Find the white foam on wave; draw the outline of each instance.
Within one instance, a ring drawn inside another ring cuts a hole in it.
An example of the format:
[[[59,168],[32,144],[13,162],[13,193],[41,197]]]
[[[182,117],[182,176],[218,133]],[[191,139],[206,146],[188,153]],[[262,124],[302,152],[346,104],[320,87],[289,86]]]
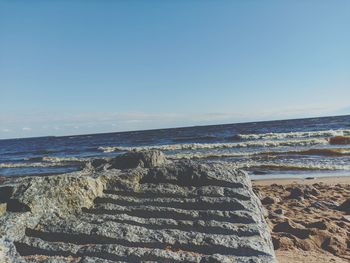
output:
[[[37,161],[50,162],[54,163],[67,162],[82,162],[90,160],[88,159],[90,158],[86,158],[68,157],[56,157],[45,156],[41,157],[38,157],[26,158],[26,160],[33,161]]]
[[[269,169],[288,170],[350,170],[350,165],[325,164],[302,163],[279,163],[267,162],[263,162],[261,163],[258,162],[254,163],[243,163],[237,166],[242,169],[247,168],[262,168]]]
[[[337,136],[345,136],[350,135],[350,130],[325,130],[324,131],[320,131],[298,132],[278,133],[274,133],[252,134],[238,134],[237,137],[241,139],[249,140],[268,139],[276,139],[297,138],[302,138],[323,137],[328,137],[326,138]]]
[[[51,163],[37,162],[35,163],[0,163],[0,168],[16,168],[33,167],[50,167],[61,166],[65,166],[68,164],[60,163]]]
[[[44,157],[39,157],[29,158],[26,160],[35,160],[35,162],[15,163],[0,163],[0,168],[15,168],[34,167],[45,167],[66,166],[73,162],[77,163],[78,162],[84,162],[90,160],[87,158],[65,157],[52,157],[46,156]]]
[[[168,155],[167,156],[168,159],[202,159],[219,158],[238,157],[252,156],[261,154],[261,152],[242,152],[228,153],[208,152],[204,153],[180,153]]]
[[[63,162],[82,162],[90,160],[88,158],[84,158],[68,157],[52,157],[46,156],[48,157],[43,157],[42,160],[48,162],[52,162],[56,163]]]
[[[135,147],[112,146],[110,147],[99,147],[98,149],[106,152],[123,151],[142,150],[146,150],[153,149],[166,151],[179,150],[187,150],[210,149],[238,148],[257,147],[270,147],[293,146],[299,146],[320,145],[324,145],[328,144],[328,140],[321,138],[313,138],[309,139],[301,139],[295,140],[275,141],[269,140],[253,141],[233,143],[200,143],[182,144],[160,145],[151,146]]]
[[[346,156],[350,155],[350,148],[310,148],[312,149],[293,150],[287,151],[289,150],[278,150],[274,151],[272,150],[266,151],[244,152],[243,151],[237,152],[206,152],[202,153],[198,152],[193,152],[179,153],[168,155],[167,158],[174,159],[199,159],[222,158],[237,157],[262,156],[268,156],[289,155],[293,155],[297,154],[302,155],[327,156]]]
[[[350,170],[350,165],[331,164],[327,163],[302,163],[296,162],[298,163],[286,162],[262,162],[247,160],[248,161],[230,162],[224,162],[230,167],[236,169],[264,169],[270,170],[291,171],[323,171]]]

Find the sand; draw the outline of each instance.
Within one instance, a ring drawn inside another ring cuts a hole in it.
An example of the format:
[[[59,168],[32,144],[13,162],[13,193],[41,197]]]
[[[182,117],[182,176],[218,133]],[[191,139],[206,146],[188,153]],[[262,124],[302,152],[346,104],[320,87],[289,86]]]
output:
[[[350,176],[348,177],[330,177],[310,179],[279,179],[257,180],[253,181],[254,188],[267,210],[267,220],[271,230],[274,246],[278,261],[282,263],[286,263],[307,262],[307,263],[350,262],[350,201],[347,207],[340,205],[350,198]]]

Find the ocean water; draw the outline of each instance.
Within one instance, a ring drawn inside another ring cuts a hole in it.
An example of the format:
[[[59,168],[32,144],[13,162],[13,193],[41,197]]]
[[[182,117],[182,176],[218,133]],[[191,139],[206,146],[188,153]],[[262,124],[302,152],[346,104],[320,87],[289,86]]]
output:
[[[333,142],[331,138],[340,138],[350,136],[350,116],[344,116],[246,123],[153,130],[116,133],[53,137],[0,140],[0,176],[12,176],[42,174],[56,174],[80,170],[90,158],[113,156],[135,149],[160,149],[171,159],[194,159],[204,162],[218,161],[227,163],[230,167],[244,169],[254,178],[306,177],[350,175],[350,142]]]

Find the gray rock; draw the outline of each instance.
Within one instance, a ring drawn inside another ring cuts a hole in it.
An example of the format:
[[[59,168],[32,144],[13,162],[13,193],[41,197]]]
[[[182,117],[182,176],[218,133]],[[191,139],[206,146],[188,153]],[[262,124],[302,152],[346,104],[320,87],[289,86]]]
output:
[[[285,210],[279,208],[279,209],[274,210],[275,213],[279,215],[284,215],[285,214]]]
[[[306,199],[317,197],[319,194],[320,196],[320,191],[314,187],[313,186],[305,185],[300,185],[290,188],[289,189],[290,193],[289,198],[292,199],[299,199],[308,198]]]
[[[0,188],[0,199],[10,208],[0,219],[0,262],[86,262],[262,262],[276,262],[269,230],[263,215],[263,207],[253,191],[247,174],[241,171],[229,169],[222,164],[214,163],[204,164],[188,161],[167,162],[161,152],[130,153],[116,158],[94,161],[90,164],[90,168],[80,172],[48,177],[28,177],[13,179]]]
[[[330,200],[328,201],[316,201],[311,204],[311,208],[312,207],[319,209],[334,209],[334,210],[339,208],[339,204],[337,202]]]
[[[154,167],[159,166],[165,163],[166,161],[165,155],[161,152],[156,150],[150,150],[148,151],[136,151],[125,153],[127,154],[120,155],[111,160],[111,168],[123,169],[127,169],[139,167],[146,168],[150,168]]]
[[[280,199],[279,198],[267,196],[268,197],[266,197],[261,200],[262,204],[266,205],[273,204],[280,202]]]
[[[140,151],[132,151],[112,158],[98,159],[93,160],[92,162],[88,164],[88,168],[92,168],[97,170],[120,169],[133,169],[138,167],[145,168],[150,168],[158,166],[165,164],[166,160],[165,155],[161,152],[157,150],[150,150],[148,151],[142,150]]]
[[[303,225],[308,228],[315,228],[323,230],[326,230],[327,229],[327,225],[326,221],[322,220],[317,221],[304,224]]]
[[[345,200],[342,204],[341,203],[338,207],[338,209],[342,211],[349,212],[350,212],[350,199]]]
[[[289,198],[292,199],[298,199],[303,198],[304,194],[303,188],[302,190],[301,187],[294,187],[289,190],[290,192]]]
[[[305,228],[304,226],[289,220],[284,221],[286,222],[282,222],[275,225],[273,229],[274,232],[279,232],[292,234],[292,235],[302,239],[308,238],[310,236],[311,232],[310,230]]]

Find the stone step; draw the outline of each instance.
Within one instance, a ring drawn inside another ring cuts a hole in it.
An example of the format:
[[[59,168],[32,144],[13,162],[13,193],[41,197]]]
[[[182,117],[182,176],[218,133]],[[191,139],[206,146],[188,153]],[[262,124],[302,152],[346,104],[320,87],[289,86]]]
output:
[[[181,178],[176,177],[176,178],[154,177],[147,176],[147,177],[142,178],[141,182],[142,184],[147,183],[157,184],[158,183],[164,184],[168,184],[180,186],[188,186],[197,187],[210,186],[219,187],[240,188],[244,188],[245,184],[237,180],[238,181],[226,181],[213,178],[203,178],[199,180],[194,180],[188,181],[187,179],[181,180]]]
[[[117,261],[98,258],[96,257],[89,257],[83,256],[85,257],[82,257],[80,262],[78,263],[126,263],[129,261],[123,261],[117,260]],[[150,262],[156,262],[154,261],[147,261]],[[145,262],[144,260],[143,262]]]
[[[239,223],[243,223],[247,224],[256,223],[258,219],[256,218],[257,216],[253,214],[246,210],[233,211],[203,210],[189,210],[167,207],[145,206],[121,206],[116,204],[106,203],[98,203],[100,204],[95,204],[93,208],[89,209],[83,209],[84,213],[101,214],[108,214],[112,215],[123,214],[144,218],[165,218],[179,220],[214,220],[222,222]]]
[[[28,235],[52,242],[65,242],[82,245],[95,244],[115,244],[132,247],[145,247],[157,249],[164,249],[169,246],[181,250],[208,255],[218,253],[224,255],[251,256],[266,255],[265,251],[261,250],[263,243],[260,236],[245,236],[209,234],[195,232],[191,232],[169,229],[155,230],[144,227],[114,222],[104,222],[100,224],[94,224],[77,220],[61,221],[57,220],[56,222],[52,221],[50,225],[38,225],[37,229],[28,229],[26,233]]]
[[[80,220],[96,224],[100,224],[104,222],[110,221],[145,227],[151,229],[157,230],[166,229],[175,229],[183,231],[191,232],[191,231],[210,234],[232,235],[243,236],[251,236],[260,234],[259,229],[255,224],[243,224],[231,223],[227,222],[223,224],[222,222],[211,220],[203,221],[205,220],[197,220],[193,221],[189,220],[178,220],[162,218],[146,218],[131,216],[124,214],[109,215],[107,214],[100,214],[98,215],[89,213],[85,213],[79,216]]]
[[[17,251],[22,255],[27,262],[53,262],[57,263],[70,262],[100,263],[123,262],[222,262],[263,263],[272,262],[273,258],[268,255],[239,256],[214,254],[212,255],[207,255],[179,249],[169,246],[164,249],[157,249],[145,247],[128,247],[116,244],[109,244],[103,245],[97,244],[79,245],[56,242],[48,242],[39,238],[29,237],[25,236],[21,241],[15,243]]]
[[[68,262],[72,259],[81,259],[81,262],[143,262],[147,261],[164,262],[171,260],[171,262],[199,262],[203,255],[196,255],[190,252],[184,251],[179,252],[173,251],[169,248],[165,249],[157,249],[145,247],[139,247],[125,246],[117,244],[105,244],[107,245],[95,244],[79,245],[68,243],[56,242],[48,242],[39,238],[31,237],[24,237],[23,239],[15,244],[18,252],[24,257],[41,258],[38,256],[50,257],[55,259],[61,257],[62,262]]]
[[[95,204],[106,203],[110,203],[122,206],[128,206],[126,207],[137,206],[151,206],[173,208],[187,210],[210,210],[229,211],[242,210],[248,207],[252,207],[248,203],[248,201],[243,201],[236,199],[225,197],[208,197],[186,198],[138,198],[118,195],[110,194],[104,194],[103,196],[95,199]]]
[[[30,255],[28,256],[23,256],[25,263],[80,263],[82,262],[82,258],[78,257],[77,258],[69,257],[56,256],[38,255]],[[104,261],[100,261],[101,263],[105,263]],[[113,263],[115,263],[114,260]]]
[[[149,198],[168,197],[181,198],[186,197],[188,198],[201,196],[214,197],[228,197],[237,198],[243,200],[250,200],[251,195],[247,194],[247,189],[237,188],[222,187],[212,186],[194,187],[188,186],[181,186],[170,184],[151,184],[145,183],[140,185],[140,187],[136,190],[128,191],[122,190],[118,187],[110,188],[105,189],[104,192],[108,194],[113,194],[117,195],[134,197],[141,198]]]

